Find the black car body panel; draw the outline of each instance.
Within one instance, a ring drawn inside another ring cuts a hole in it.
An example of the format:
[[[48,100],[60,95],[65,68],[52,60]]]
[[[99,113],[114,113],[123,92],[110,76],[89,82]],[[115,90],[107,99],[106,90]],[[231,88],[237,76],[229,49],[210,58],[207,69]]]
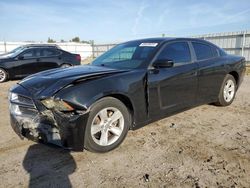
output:
[[[85,65],[87,66],[72,67],[65,69],[60,69],[60,68],[52,70],[45,71],[40,73],[34,74],[26,78],[22,81],[19,83],[22,85],[26,88],[32,93],[33,97],[42,99],[43,98],[54,95],[57,91],[62,89],[70,84],[74,84],[88,80],[92,80],[90,79],[103,76],[111,74],[111,73],[124,72],[124,70],[118,70],[102,67],[91,66]]]
[[[53,134],[57,134],[61,146],[77,150],[83,150],[83,136],[90,108],[95,102],[104,97],[110,96],[121,100],[131,113],[132,121],[131,129],[137,129],[149,123],[199,105],[214,102],[216,101],[224,78],[227,74],[232,74],[235,78],[238,88],[245,74],[245,59],[241,57],[224,54],[220,55],[220,49],[212,44],[201,40],[193,39],[145,39],[138,42],[156,42],[159,44],[153,54],[147,61],[147,66],[133,69],[119,68],[112,68],[104,66],[82,66],[65,69],[58,69],[42,72],[28,77],[12,88],[10,92],[27,97],[34,102],[35,108],[39,118],[45,120],[38,122],[38,128],[45,139],[42,139],[53,143],[56,139],[52,140]],[[167,43],[185,41],[190,48],[191,54],[190,62],[183,64],[177,64],[170,68],[154,68],[153,64],[159,52]],[[198,61],[191,43],[193,41],[200,42],[214,47],[217,51],[215,57],[206,60]],[[48,98],[65,101],[76,109],[73,113],[60,112],[55,109],[47,109],[40,101]],[[11,115],[11,123],[15,130],[20,135],[28,137],[26,133],[32,130],[25,127],[15,115]],[[47,132],[40,127],[47,127]],[[54,132],[51,130],[55,128]]]
[[[8,79],[23,78],[29,75],[42,71],[50,69],[57,68],[64,64],[71,65],[80,65],[80,55],[67,52],[57,47],[33,45],[28,47],[24,47],[20,50],[12,54],[10,53],[4,54],[0,56],[0,68],[5,70],[8,74]],[[31,57],[25,57],[24,55],[30,52],[33,54]]]

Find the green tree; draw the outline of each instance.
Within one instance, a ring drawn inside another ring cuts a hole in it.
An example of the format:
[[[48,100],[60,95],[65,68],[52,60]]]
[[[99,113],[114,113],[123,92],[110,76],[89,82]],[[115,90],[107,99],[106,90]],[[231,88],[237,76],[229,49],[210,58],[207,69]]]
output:
[[[49,37],[47,42],[50,43],[54,43],[57,42]]]
[[[81,43],[85,43],[90,44],[90,41],[88,41],[82,40]]]
[[[80,38],[79,37],[75,37],[70,41],[75,42],[80,42]]]

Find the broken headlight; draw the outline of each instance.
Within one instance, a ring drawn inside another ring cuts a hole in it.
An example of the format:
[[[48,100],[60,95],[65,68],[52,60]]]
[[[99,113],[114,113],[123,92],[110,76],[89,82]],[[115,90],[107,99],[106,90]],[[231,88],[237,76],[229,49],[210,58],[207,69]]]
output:
[[[43,100],[41,101],[44,106],[49,109],[55,109],[59,111],[72,111],[75,109],[66,102],[62,100],[48,99]]]
[[[28,106],[34,106],[34,104],[32,100],[32,99],[29,98],[21,95],[19,95],[15,93],[10,92],[8,97],[10,102],[16,103]]]
[[[15,93],[10,92],[9,95],[9,101],[16,102],[18,99],[18,95]]]
[[[36,109],[32,99],[28,97],[24,96],[14,93],[10,92],[8,97],[10,102],[9,105],[9,109],[11,114],[19,115],[23,115],[23,114],[27,115],[28,114],[32,114],[36,113]]]
[[[22,113],[19,106],[15,104],[11,104],[9,107],[10,111],[11,114],[20,115],[22,115]]]

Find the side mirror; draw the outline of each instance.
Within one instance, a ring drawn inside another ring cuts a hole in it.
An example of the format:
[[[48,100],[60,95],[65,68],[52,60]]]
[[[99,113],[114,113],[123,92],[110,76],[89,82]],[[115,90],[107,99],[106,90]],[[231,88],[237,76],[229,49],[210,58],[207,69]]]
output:
[[[23,60],[24,58],[22,55],[18,56],[17,60],[18,59],[19,60]]]
[[[156,60],[153,64],[154,67],[157,68],[168,68],[173,67],[174,63],[172,60]]]

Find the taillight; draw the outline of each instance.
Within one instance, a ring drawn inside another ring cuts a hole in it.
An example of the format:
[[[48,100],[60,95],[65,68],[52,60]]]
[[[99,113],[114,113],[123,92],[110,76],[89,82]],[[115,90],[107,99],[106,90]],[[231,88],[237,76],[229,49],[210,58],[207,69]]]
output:
[[[81,61],[81,57],[78,53],[76,56],[76,60]]]

